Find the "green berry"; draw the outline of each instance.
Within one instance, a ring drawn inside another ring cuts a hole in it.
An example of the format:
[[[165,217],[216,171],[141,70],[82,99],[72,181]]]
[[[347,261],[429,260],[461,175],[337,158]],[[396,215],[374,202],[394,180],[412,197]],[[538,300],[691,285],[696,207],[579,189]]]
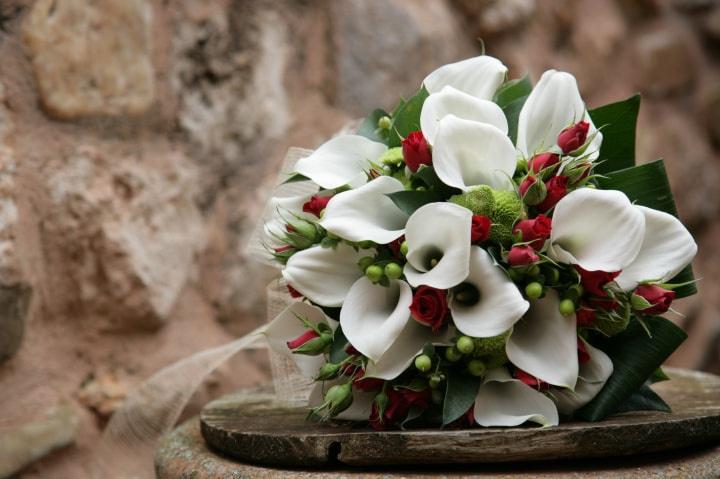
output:
[[[434,375],[430,377],[429,381],[429,385],[432,389],[436,389],[441,385],[442,381],[442,377],[438,375]]]
[[[375,243],[371,241],[367,240],[366,240],[358,243],[359,248],[364,249],[369,249],[375,246]]]
[[[422,372],[428,372],[432,367],[432,361],[430,357],[424,354],[423,354],[415,358],[414,364],[417,369]]]
[[[386,130],[390,129],[392,123],[390,118],[387,116],[382,116],[378,121],[378,128]]]
[[[510,268],[506,271],[508,271],[508,276],[509,276],[511,280],[516,282],[520,280],[522,278],[522,274],[518,269],[514,268]]]
[[[546,279],[549,283],[553,284],[558,282],[560,278],[560,273],[558,269],[554,267],[547,267],[543,269],[544,276],[545,274]]]
[[[459,361],[462,357],[462,353],[461,353],[454,347],[448,347],[445,351],[445,358],[450,362],[455,362]]]
[[[560,313],[564,316],[568,316],[574,313],[575,311],[575,305],[573,301],[569,299],[564,299],[560,302],[559,309]]]
[[[535,277],[539,276],[540,272],[541,272],[539,267],[537,264],[533,264],[527,271],[527,275],[534,278]]]
[[[476,359],[468,362],[468,370],[471,375],[479,377],[484,375],[486,371],[485,364],[481,361]]]
[[[565,299],[578,300],[581,298],[584,293],[584,289],[581,285],[577,284],[569,287],[565,294]]]
[[[384,269],[384,273],[389,279],[393,280],[397,279],[401,277],[403,273],[402,267],[397,263],[391,262],[386,265]]]
[[[542,296],[543,288],[541,284],[537,282],[530,282],[525,288],[525,293],[528,298],[534,300],[538,299]]]
[[[404,256],[406,256],[408,252],[408,246],[407,241],[403,241],[401,244],[399,252]]]
[[[371,282],[376,283],[382,279],[383,275],[383,268],[377,265],[372,265],[367,267],[365,271],[365,275]]]
[[[360,268],[363,272],[370,266],[374,264],[375,260],[374,258],[370,256],[365,256],[367,257],[362,257],[358,262],[358,264]]]
[[[473,340],[469,337],[465,336],[461,336],[457,341],[456,346],[457,350],[463,354],[470,354],[474,351],[475,345]]]

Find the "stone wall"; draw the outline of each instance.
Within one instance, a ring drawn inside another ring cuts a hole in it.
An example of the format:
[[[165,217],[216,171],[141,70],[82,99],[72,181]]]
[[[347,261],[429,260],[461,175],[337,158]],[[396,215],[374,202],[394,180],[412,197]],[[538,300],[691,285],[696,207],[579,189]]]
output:
[[[681,213],[702,246],[695,266],[702,293],[677,305],[686,316],[677,319],[691,331],[690,341],[672,359],[675,364],[720,372],[720,286],[714,279],[720,272],[720,256],[713,246],[720,233],[716,220],[720,210],[720,6],[710,0],[557,1],[513,0],[320,0],[1,0],[0,5],[0,363],[0,434],[9,434],[31,423],[73,425],[71,434],[49,433],[21,477],[84,477],[82,467],[106,421],[127,390],[159,368],[200,349],[224,342],[264,321],[263,288],[274,273],[244,257],[243,246],[270,191],[285,150],[292,145],[310,148],[375,106],[390,108],[399,96],[411,94],[434,66],[479,53],[481,37],[488,52],[504,59],[514,77],[529,73],[535,78],[550,66],[574,72],[591,107],[643,91],[638,148],[641,162],[665,156]],[[221,369],[197,395],[191,410],[222,391],[263,381],[268,374],[264,356],[245,354]]]

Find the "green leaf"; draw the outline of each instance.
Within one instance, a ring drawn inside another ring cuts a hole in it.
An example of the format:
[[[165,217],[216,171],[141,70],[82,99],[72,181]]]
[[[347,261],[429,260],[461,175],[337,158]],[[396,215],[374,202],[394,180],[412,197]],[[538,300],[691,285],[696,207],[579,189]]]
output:
[[[520,112],[524,104],[528,97],[528,95],[524,95],[511,102],[504,107],[502,109],[506,117],[508,124],[508,134],[512,142],[516,143],[517,138],[518,122]]]
[[[280,184],[294,183],[295,182],[309,181],[311,180],[307,177],[299,173],[295,173],[290,176],[284,181]]]
[[[346,348],[349,344],[349,342],[346,338],[342,330],[342,326],[338,326],[335,332],[333,337],[333,341],[330,347],[329,359],[331,363],[338,363],[344,360],[350,355],[346,352]]]
[[[614,189],[624,192],[630,200],[637,204],[669,213],[677,217],[678,215],[663,160],[657,160],[652,162],[608,173],[603,177],[598,177],[598,184],[603,189]],[[692,282],[694,278],[692,267],[689,265],[669,282],[674,283],[681,283]],[[689,296],[697,293],[697,286],[693,283],[678,287],[675,291],[678,298]]]
[[[589,421],[598,421],[617,411],[636,391],[640,390],[647,379],[687,337],[686,332],[663,317],[648,317],[643,320],[651,335],[650,337],[638,320],[632,320],[625,331],[611,338],[596,341],[596,346],[605,352],[613,362],[614,371],[601,391],[591,402],[576,412],[575,417]]]
[[[421,168],[413,175],[413,179],[419,179],[429,188],[438,194],[443,199],[447,199],[451,196],[462,193],[461,190],[449,186],[445,184],[440,180],[432,166],[426,166]]]
[[[631,167],[635,165],[635,150],[636,126],[640,104],[640,95],[636,94],[626,100],[606,105],[589,111],[589,115],[596,127],[601,129],[603,139],[598,160],[603,161],[594,170],[598,173],[603,174],[622,169]]]
[[[641,388],[632,395],[628,400],[623,403],[616,409],[615,413],[635,411],[654,411],[671,412],[670,406],[656,393],[650,388],[648,384],[644,384]]]
[[[503,84],[493,97],[493,101],[499,106],[503,108],[514,101],[521,98],[528,96],[532,90],[532,83],[528,74],[523,77],[524,78],[511,80]]]
[[[424,101],[429,95],[426,89],[423,87],[411,98],[405,102],[401,101],[401,105],[399,105],[393,115],[388,142],[388,147],[395,147],[400,146],[403,138],[407,137],[411,132],[420,130],[420,114]]]
[[[481,378],[469,375],[464,372],[453,369],[447,371],[447,385],[445,397],[443,404],[443,417],[442,424],[446,425],[456,420],[466,413],[475,401],[481,382]]]
[[[407,190],[388,194],[387,195],[394,203],[399,208],[408,215],[412,215],[417,209],[426,204],[443,200],[435,193],[428,191]]]
[[[357,134],[377,142],[386,143],[389,132],[378,127],[378,120],[384,116],[390,116],[387,112],[382,109],[376,109],[367,117],[366,117],[357,130]]]
[[[666,374],[662,368],[661,366],[654,371],[648,379],[649,383],[652,384],[659,382],[670,380],[670,377]]]

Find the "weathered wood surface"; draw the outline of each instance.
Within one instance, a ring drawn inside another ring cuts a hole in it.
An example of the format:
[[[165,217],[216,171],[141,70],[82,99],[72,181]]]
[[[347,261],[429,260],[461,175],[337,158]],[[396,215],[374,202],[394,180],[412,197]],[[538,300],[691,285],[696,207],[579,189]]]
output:
[[[672,380],[657,385],[655,389],[673,408],[674,413],[644,412],[624,413],[596,423],[565,423],[556,427],[480,428],[456,431],[424,430],[376,432],[367,427],[335,424],[316,424],[305,421],[307,411],[303,408],[287,409],[273,404],[272,395],[265,393],[230,395],[208,404],[201,414],[201,432],[211,448],[244,462],[277,466],[309,466],[313,467],[342,464],[353,466],[494,463],[566,459],[615,457],[650,453],[720,443],[720,377],[692,371],[668,369]]]

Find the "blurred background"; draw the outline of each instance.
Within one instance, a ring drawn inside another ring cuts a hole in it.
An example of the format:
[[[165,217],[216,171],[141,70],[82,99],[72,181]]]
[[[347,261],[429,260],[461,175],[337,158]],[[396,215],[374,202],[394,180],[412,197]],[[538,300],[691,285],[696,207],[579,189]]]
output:
[[[243,247],[268,197],[288,146],[313,148],[353,120],[380,106],[390,110],[399,97],[416,91],[425,75],[442,64],[479,54],[482,47],[508,65],[513,78],[529,73],[535,81],[546,68],[574,72],[589,107],[626,98],[638,90],[643,94],[637,146],[639,162],[665,157],[680,214],[701,246],[695,265],[700,294],[677,303],[678,320],[691,334],[670,364],[720,373],[720,247],[720,115],[720,2],[709,0],[413,0],[0,0],[0,433],[15,453],[0,477],[23,467],[19,477],[84,477],[80,466],[127,391],[158,369],[199,350],[231,340],[265,321],[264,288],[275,274],[243,255]],[[217,394],[268,380],[269,370],[264,354],[246,352],[215,372],[195,398],[188,415]],[[30,423],[43,425],[43,443],[25,441],[21,432]]]

